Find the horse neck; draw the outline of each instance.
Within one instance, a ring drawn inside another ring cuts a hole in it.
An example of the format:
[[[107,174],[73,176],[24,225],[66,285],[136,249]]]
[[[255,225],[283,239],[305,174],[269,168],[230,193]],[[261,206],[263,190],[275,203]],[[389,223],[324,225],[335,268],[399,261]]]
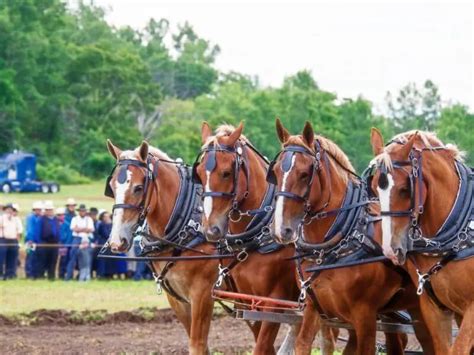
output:
[[[423,214],[419,217],[420,225],[424,235],[431,236],[435,235],[448,217],[455,202],[459,185],[459,178],[455,169],[454,160],[442,156],[443,152],[433,152],[425,151],[422,165],[424,181],[427,181],[427,192]]]
[[[266,165],[258,155],[250,148],[246,146],[248,158],[247,162],[249,165],[249,179],[248,196],[242,202],[239,207],[240,210],[244,212],[250,210],[259,208],[265,196],[267,184],[266,179]],[[245,216],[238,222],[229,221],[229,229],[232,234],[235,234],[244,232],[246,228],[251,221],[253,217]],[[261,187],[265,185],[265,189]]]
[[[158,169],[158,176],[154,182],[153,193],[150,203],[150,211],[148,215],[147,221],[151,234],[159,236],[164,236],[166,227],[171,217],[177,199],[179,194],[180,184],[180,179],[177,166],[176,165],[160,161]]]
[[[313,205],[317,207],[312,210],[319,210],[328,200],[328,206],[322,211],[329,211],[341,207],[344,200],[348,182],[334,166],[333,161],[330,161],[329,167],[330,171],[330,175],[325,166],[319,175],[321,179],[316,179],[312,189],[313,190],[317,189],[320,193]],[[313,222],[304,227],[304,236],[306,241],[312,243],[319,243],[323,242],[325,236],[331,227],[336,217],[337,216],[325,217],[327,218],[313,220]],[[313,194],[314,190],[310,193]]]

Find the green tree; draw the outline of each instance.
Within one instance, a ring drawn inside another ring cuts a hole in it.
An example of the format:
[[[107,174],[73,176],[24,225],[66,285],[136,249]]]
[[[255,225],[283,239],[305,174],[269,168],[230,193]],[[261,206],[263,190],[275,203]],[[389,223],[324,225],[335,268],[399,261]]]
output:
[[[470,166],[474,166],[474,114],[470,113],[467,107],[459,104],[446,108],[441,111],[441,115],[436,128],[440,138],[446,143],[455,143],[461,149],[467,153],[466,160]]]

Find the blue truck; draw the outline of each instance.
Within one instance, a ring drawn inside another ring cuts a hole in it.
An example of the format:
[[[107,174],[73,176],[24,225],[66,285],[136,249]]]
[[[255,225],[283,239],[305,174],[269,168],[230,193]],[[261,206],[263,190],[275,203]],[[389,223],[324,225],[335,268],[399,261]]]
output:
[[[14,152],[0,155],[0,190],[5,193],[16,192],[33,192],[54,193],[58,192],[60,188],[59,184],[52,182],[45,182],[37,180],[36,167],[37,160],[35,155],[30,153],[14,151]]]

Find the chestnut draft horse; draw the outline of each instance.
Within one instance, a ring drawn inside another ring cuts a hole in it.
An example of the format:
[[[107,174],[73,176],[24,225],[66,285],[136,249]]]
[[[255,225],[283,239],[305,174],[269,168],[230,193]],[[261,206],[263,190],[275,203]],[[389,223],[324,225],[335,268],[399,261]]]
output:
[[[193,214],[200,207],[191,202],[196,194],[195,187],[191,182],[191,171],[181,163],[171,160],[166,154],[144,142],[137,149],[122,151],[108,140],[108,149],[117,162],[106,186],[106,195],[115,198],[112,230],[108,243],[112,252],[123,252],[131,247],[135,229],[147,221],[148,233],[142,232],[147,238],[142,239],[142,246],[155,254],[156,249],[163,257],[180,255],[184,257],[202,256],[203,253],[212,254],[215,248],[196,233],[200,217],[200,210],[197,216],[185,216],[189,209]],[[191,260],[179,262],[155,261],[151,264],[155,274],[159,275],[157,282],[163,285],[169,302],[177,317],[184,327],[189,337],[189,354],[205,354],[209,352],[207,341],[213,310],[212,288],[217,276],[218,260]],[[186,245],[199,249],[189,250]],[[195,198],[200,204],[200,198]]]
[[[374,164],[376,169],[371,188],[379,195],[382,210],[383,248],[385,255],[397,265],[405,265],[421,296],[422,312],[434,341],[436,354],[447,354],[450,345],[451,323],[450,312],[458,316],[456,320],[462,320],[458,335],[451,350],[452,354],[472,354],[474,347],[474,258],[474,172],[462,162],[462,154],[455,146],[443,144],[433,133],[412,131],[395,136],[385,147],[380,131],[372,128],[371,142],[375,157]]]
[[[267,179],[277,184],[276,203],[273,230],[275,239],[282,244],[295,243],[300,257],[298,270],[302,284],[300,297],[306,301],[301,330],[297,337],[296,354],[309,354],[315,335],[321,324],[320,317],[338,318],[353,325],[355,336],[345,349],[345,354],[375,354],[376,321],[378,312],[385,312],[403,309],[408,309],[413,319],[420,319],[419,303],[413,286],[406,279],[404,271],[389,264],[374,261],[383,259],[381,248],[377,243],[381,241],[381,230],[378,216],[374,214],[374,204],[367,198],[365,185],[353,172],[353,168],[347,157],[335,143],[321,136],[315,136],[311,124],[307,122],[300,136],[292,136],[277,118],[276,125],[278,137],[282,145],[282,150],[273,163]],[[386,333],[388,353],[402,354],[407,336]],[[433,348],[426,329],[421,322],[414,322],[417,335],[426,353],[432,353]],[[316,265],[315,271],[308,273],[305,268]]]
[[[265,182],[268,163],[242,134],[243,127],[242,123],[236,128],[227,125],[219,126],[214,136],[210,127],[205,121],[202,126],[202,136],[203,148],[195,163],[195,177],[204,186],[203,199],[204,212],[202,222],[204,231],[209,241],[218,242],[226,247],[224,252],[229,249],[243,257],[223,264],[221,278],[229,278],[238,292],[248,294],[296,301],[298,293],[295,277],[294,263],[290,259],[294,252],[292,247],[280,247],[272,242],[268,225],[272,216],[273,193],[274,188]],[[275,354],[274,344],[280,325],[279,323],[262,322],[255,345],[254,354]]]

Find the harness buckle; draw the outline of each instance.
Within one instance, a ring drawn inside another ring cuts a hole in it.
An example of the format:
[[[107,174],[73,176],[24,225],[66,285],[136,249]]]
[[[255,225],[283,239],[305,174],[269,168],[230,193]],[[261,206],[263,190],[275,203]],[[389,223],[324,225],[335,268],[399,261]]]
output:
[[[218,277],[216,282],[214,286],[217,288],[220,288],[225,278],[228,274],[229,270],[228,267],[223,267],[220,263],[218,266]]]
[[[269,226],[266,226],[262,227],[262,228],[261,232],[263,236],[267,236],[271,234],[271,230]]]
[[[237,254],[236,258],[239,262],[243,262],[244,261],[248,258],[248,254],[246,250],[244,249],[242,250]]]
[[[201,226],[199,222],[197,222],[192,219],[190,219],[188,223],[188,226],[194,230],[195,232],[199,232]]]
[[[152,275],[155,281],[157,288],[157,294],[160,295],[163,293],[163,289],[162,285],[163,281],[163,277],[160,275],[155,274],[157,273],[153,273]]]
[[[424,284],[430,279],[430,275],[427,273],[421,273],[419,269],[417,269],[416,272],[418,276],[418,280],[417,295],[420,296],[423,294],[424,288]]]
[[[305,280],[300,280],[300,286],[301,286],[300,290],[300,294],[298,298],[298,303],[304,303],[307,297],[307,290],[310,286],[311,279],[309,278]]]
[[[327,217],[327,212],[325,211],[321,211],[323,212],[320,212],[315,215],[315,219],[323,219]]]

